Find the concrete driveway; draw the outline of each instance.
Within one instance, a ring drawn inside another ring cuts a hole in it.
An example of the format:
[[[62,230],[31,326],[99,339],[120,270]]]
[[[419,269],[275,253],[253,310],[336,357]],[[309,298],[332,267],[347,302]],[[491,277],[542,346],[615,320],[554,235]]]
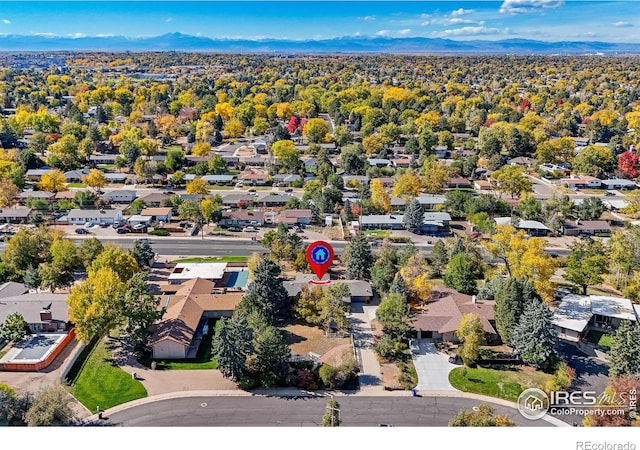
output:
[[[448,381],[448,376],[451,370],[459,366],[448,362],[448,355],[438,351],[433,341],[426,339],[416,339],[411,342],[411,348],[413,361],[418,375],[418,381],[417,390],[422,391],[457,391]]]

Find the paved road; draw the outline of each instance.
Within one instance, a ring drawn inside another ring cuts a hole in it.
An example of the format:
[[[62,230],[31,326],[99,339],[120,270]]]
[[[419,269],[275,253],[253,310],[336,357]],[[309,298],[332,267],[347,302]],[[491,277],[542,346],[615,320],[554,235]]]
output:
[[[313,427],[320,426],[327,402],[327,397],[295,398],[251,396],[224,397],[220,396],[200,396],[169,399],[143,404],[116,412],[108,412],[106,423],[118,426],[135,427],[207,426],[211,427],[246,426],[252,427],[263,426]],[[335,399],[339,402],[342,425],[346,427],[375,427],[382,423],[408,427],[423,426],[446,426],[449,420],[461,410],[468,410],[478,405],[479,401],[466,398],[390,396],[383,397],[347,396],[336,396]],[[492,405],[498,413],[508,415],[517,425],[530,427],[551,426],[548,422],[541,420],[533,421],[522,418],[515,409],[499,405]]]

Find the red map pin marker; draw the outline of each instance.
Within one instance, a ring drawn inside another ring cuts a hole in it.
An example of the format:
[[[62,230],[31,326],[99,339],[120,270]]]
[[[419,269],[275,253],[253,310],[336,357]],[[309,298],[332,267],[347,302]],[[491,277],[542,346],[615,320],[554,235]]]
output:
[[[332,246],[328,243],[324,241],[315,241],[308,246],[306,253],[306,258],[319,281],[321,281],[324,275],[332,264],[334,257],[334,252]],[[312,280],[311,283],[317,284],[318,282]]]

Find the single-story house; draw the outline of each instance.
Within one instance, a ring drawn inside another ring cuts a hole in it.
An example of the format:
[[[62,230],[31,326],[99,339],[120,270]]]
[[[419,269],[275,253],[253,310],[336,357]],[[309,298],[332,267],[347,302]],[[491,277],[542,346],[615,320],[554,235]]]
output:
[[[260,227],[264,225],[265,219],[265,213],[261,211],[254,211],[240,210],[238,211],[225,211],[222,213],[222,217],[218,224],[221,228],[234,227],[242,227],[249,226]]]
[[[524,230],[529,236],[547,236],[551,231],[546,225],[538,221],[532,220],[525,220],[519,219],[514,222],[511,217],[499,217],[494,219],[496,224],[504,226],[510,224],[514,225],[516,229],[520,230]]]
[[[566,236],[591,235],[611,235],[611,226],[605,220],[599,220],[587,221],[577,220],[574,222],[565,222],[563,226],[563,234]]]
[[[361,175],[354,175],[342,174],[343,181],[345,186],[348,187],[349,183],[355,180],[362,186],[368,185],[369,183],[369,177]]]
[[[605,206],[606,207],[610,210],[614,211],[618,211],[625,208],[629,205],[627,201],[623,200],[616,199],[614,200],[604,200],[603,202]]]
[[[286,281],[283,283],[289,297],[292,298],[296,296],[301,292],[304,285],[311,288],[315,286],[320,286],[323,290],[332,285],[339,282],[344,284],[349,288],[350,296],[343,299],[345,302],[354,303],[369,302],[373,297],[373,291],[370,282],[359,280],[335,280],[331,283],[315,285],[308,282],[318,279],[315,275],[307,274],[297,274],[295,280],[291,281]],[[321,281],[328,281],[329,277],[326,273]]]
[[[285,205],[293,196],[286,194],[273,193],[260,198],[255,201],[258,206],[267,207],[280,207]]]
[[[72,201],[75,197],[75,195],[80,191],[76,190],[73,190],[75,191],[61,191],[56,193],[55,196],[55,201],[66,200]]]
[[[210,184],[227,185],[232,184],[235,178],[235,175],[206,175],[202,176],[202,181],[206,181]]]
[[[49,172],[53,170],[54,169],[48,168],[42,168],[38,169],[30,169],[26,171],[25,176],[25,177],[28,181],[37,182],[41,181],[41,178],[44,174]]]
[[[312,213],[310,209],[301,209],[297,210],[291,209],[287,209],[282,211],[276,218],[276,223],[281,223],[297,225],[306,225],[310,224],[312,217]]]
[[[134,201],[137,197],[136,191],[126,190],[114,190],[106,192],[102,195],[103,198],[111,203],[117,203],[128,204]]]
[[[105,165],[114,164],[116,159],[118,155],[100,154],[102,155],[91,155],[89,158],[90,162],[95,165]]]
[[[378,168],[386,167],[390,167],[393,165],[391,161],[392,160],[380,158],[367,158],[367,163],[371,166],[380,167]]]
[[[222,278],[227,268],[227,263],[177,263],[168,278],[169,284],[175,285],[184,283],[187,281],[199,278],[213,282]]]
[[[535,160],[532,158],[519,156],[521,157],[516,157],[509,160],[508,159],[508,164],[511,165],[515,165],[519,166],[528,167],[534,164]]]
[[[104,176],[107,182],[110,183],[125,183],[128,178],[130,178],[130,175],[123,173],[105,173]]]
[[[24,293],[13,296],[5,297],[0,302],[0,323],[3,323],[10,314],[17,313],[21,314],[27,323],[32,333],[45,332],[58,332],[65,331],[69,328],[68,319],[69,307],[66,302],[69,294],[57,293]]]
[[[77,170],[73,170],[65,172],[64,175],[65,178],[68,183],[77,182],[81,182],[83,177],[87,176],[89,174],[89,170],[85,169],[79,169]]]
[[[562,339],[576,342],[585,337],[590,329],[612,333],[616,330],[623,320],[638,321],[637,312],[633,304],[629,299],[594,295],[586,296],[570,294],[563,297],[561,303],[553,313],[553,323],[558,335]]]
[[[411,158],[407,157],[400,157],[392,160],[393,165],[397,168],[409,168],[411,164]]]
[[[573,177],[569,178],[561,179],[561,183],[572,189],[586,189],[590,188],[595,189],[600,188],[602,181],[599,179],[591,176]]]
[[[27,223],[31,214],[32,210],[31,208],[0,208],[0,223]]]
[[[171,196],[169,194],[161,192],[152,193],[140,198],[145,202],[146,207],[151,208],[160,207],[170,201]]]
[[[230,194],[222,197],[222,205],[226,207],[242,207],[254,204],[255,197],[247,194]]]
[[[446,158],[448,151],[448,146],[438,145],[433,147],[433,150],[435,155],[438,159],[442,159]]]
[[[205,279],[195,278],[184,283],[176,292],[162,296],[160,307],[164,312],[162,318],[154,325],[150,343],[154,359],[183,359],[195,357],[201,340],[205,333],[213,333],[206,326],[209,318],[230,317],[242,298],[242,292],[237,292],[214,294],[214,283]]]
[[[40,199],[49,202],[55,201],[55,193],[51,192],[26,190],[27,191],[20,192],[16,197],[21,204],[23,204],[29,199]]]
[[[422,312],[414,317],[412,324],[416,331],[417,338],[428,338],[445,341],[454,342],[459,342],[456,332],[459,327],[463,314],[473,313],[479,316],[488,342],[497,342],[498,336],[495,326],[494,310],[495,300],[479,300],[474,296],[466,295],[452,289],[441,286],[435,286],[432,292],[431,300],[427,302]]]
[[[474,181],[474,189],[477,190],[492,190],[492,186],[490,182],[487,180],[478,180]]]
[[[89,222],[96,224],[103,222],[110,224],[123,221],[122,210],[112,209],[89,210],[87,209],[71,209],[67,215],[68,224],[80,225]]]
[[[441,223],[443,227],[448,227],[451,221],[451,217],[449,213],[443,212],[425,212],[423,218],[424,221],[435,222]]]
[[[403,219],[405,215],[399,214],[395,215],[364,215],[360,217],[360,227],[362,230],[379,229],[391,230],[396,229],[404,229]]]
[[[143,216],[151,216],[153,221],[161,221],[168,224],[171,220],[172,214],[172,207],[154,207],[152,208],[145,208],[139,213]]]
[[[469,188],[471,187],[471,183],[468,179],[459,177],[455,178],[451,178],[444,183],[444,187],[451,189],[458,188]]]
[[[574,145],[577,147],[586,147],[589,143],[591,138],[587,137],[569,137],[574,141]]]
[[[639,186],[632,180],[615,178],[611,179],[602,180],[601,183],[603,188],[609,190],[628,190],[635,189]]]
[[[128,224],[132,226],[141,225],[150,226],[153,221],[153,217],[148,215],[145,215],[137,214],[135,215],[131,215],[127,220]]]
[[[447,198],[440,196],[422,195],[416,198],[425,211],[432,211],[445,203],[446,199]]]
[[[299,182],[303,179],[297,174],[278,174],[272,176],[272,182],[274,186],[290,186],[294,183]]]
[[[249,185],[264,185],[267,183],[268,175],[263,171],[254,169],[252,170],[244,170],[238,174],[238,181],[242,182]]]

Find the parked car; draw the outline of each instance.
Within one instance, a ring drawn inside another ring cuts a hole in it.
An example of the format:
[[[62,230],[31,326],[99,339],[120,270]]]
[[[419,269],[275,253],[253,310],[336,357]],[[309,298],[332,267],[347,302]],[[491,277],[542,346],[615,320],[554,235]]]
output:
[[[284,192],[293,192],[293,188],[288,188],[284,190],[286,191]]]
[[[86,222],[84,225],[85,228],[91,228],[95,225],[91,222]]]
[[[76,230],[75,228],[75,233],[78,234],[90,234],[90,231],[85,228],[77,228]]]
[[[248,189],[249,194],[250,193],[254,193],[256,192],[256,188],[252,188],[254,187]]]
[[[112,224],[112,228],[117,229],[127,224],[125,223],[127,222],[117,221]]]
[[[257,229],[255,227],[251,226],[247,226],[242,229],[242,232],[257,232]]]
[[[143,224],[137,224],[132,227],[133,230],[141,230],[147,228],[147,225]]]
[[[456,353],[452,353],[449,355],[448,362],[450,363],[457,364],[459,360],[460,356]]]
[[[103,221],[99,223],[99,227],[103,228],[107,228],[109,225],[108,223]]]
[[[615,196],[616,194],[612,192],[608,191],[603,195],[608,196]]]
[[[119,234],[125,234],[130,232],[129,228],[121,227],[119,228],[117,228],[116,231]]]

